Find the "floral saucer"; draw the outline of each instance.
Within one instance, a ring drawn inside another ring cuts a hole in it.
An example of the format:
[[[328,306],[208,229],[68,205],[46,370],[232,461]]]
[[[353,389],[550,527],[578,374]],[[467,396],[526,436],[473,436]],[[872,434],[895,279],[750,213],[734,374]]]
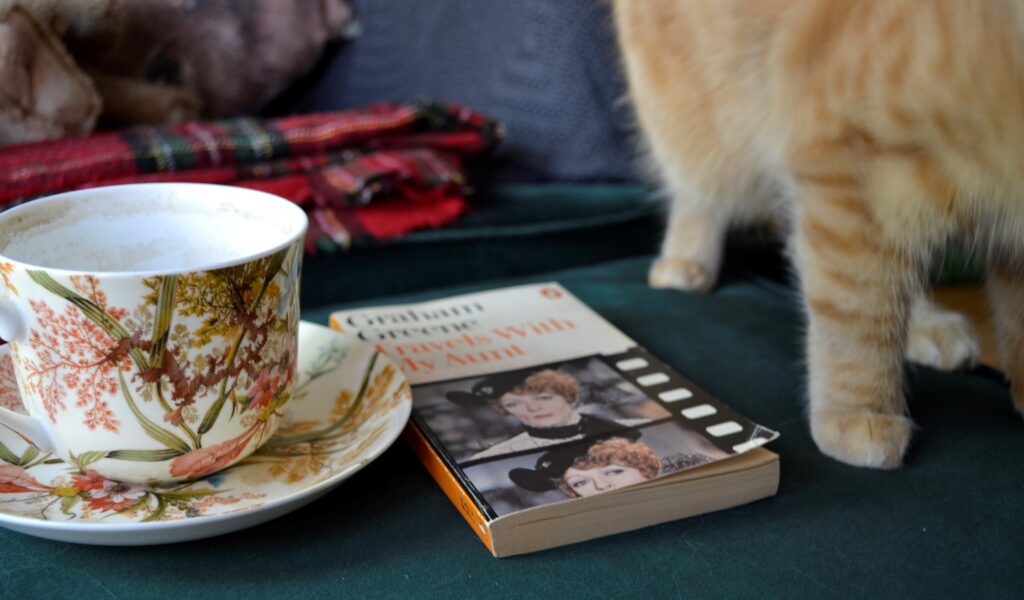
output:
[[[295,397],[276,435],[254,454],[233,467],[190,482],[143,486],[106,480],[91,471],[83,471],[48,454],[42,454],[11,430],[0,426],[0,526],[29,535],[70,542],[106,545],[139,545],[178,542],[214,536],[266,522],[315,500],[370,463],[392,444],[408,421],[412,405],[409,384],[395,364],[371,346],[319,325],[303,322],[299,331],[298,378]],[[22,411],[8,348],[0,346],[0,405]]]

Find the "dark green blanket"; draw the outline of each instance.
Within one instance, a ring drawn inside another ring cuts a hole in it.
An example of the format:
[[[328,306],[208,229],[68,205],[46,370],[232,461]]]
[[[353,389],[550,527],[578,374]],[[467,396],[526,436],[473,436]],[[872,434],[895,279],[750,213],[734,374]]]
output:
[[[505,185],[473,195],[471,211],[452,226],[434,230],[421,230],[386,242],[363,241],[348,252],[324,253],[307,258],[303,270],[302,303],[306,308],[432,289],[448,285],[562,269],[654,252],[660,240],[662,206],[647,189],[637,186],[609,186],[549,184],[543,185]]]
[[[249,530],[194,543],[148,548],[110,548],[67,545],[0,531],[0,597],[248,598],[371,597],[535,598],[546,597],[754,598],[781,597],[1009,598],[1024,595],[1024,428],[1001,381],[977,375],[948,375],[921,368],[909,371],[910,408],[920,426],[907,467],[894,473],[850,468],[819,455],[811,442],[804,419],[800,317],[790,288],[762,276],[733,275],[710,297],[647,289],[643,279],[650,259],[640,258],[536,277],[528,281],[558,280],[640,343],[750,417],[783,433],[771,448],[781,455],[782,479],[778,496],[749,506],[522,557],[494,560],[402,443],[326,497],[290,515]],[[481,288],[466,286],[419,295],[379,300],[375,303],[422,299]],[[329,310],[324,308],[305,317],[324,323]]]

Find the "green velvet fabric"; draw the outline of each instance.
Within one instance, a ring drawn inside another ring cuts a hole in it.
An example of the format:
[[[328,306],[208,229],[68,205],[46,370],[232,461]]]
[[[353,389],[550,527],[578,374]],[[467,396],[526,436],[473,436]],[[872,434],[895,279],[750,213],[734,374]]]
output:
[[[323,253],[307,258],[303,269],[302,306],[317,306],[435,288],[441,286],[560,269],[653,252],[661,239],[661,205],[648,190],[640,186],[547,184],[543,185],[507,185],[481,191],[472,197],[472,210],[453,225],[442,229],[418,231],[392,241],[362,244],[346,252]]]
[[[1004,382],[977,374],[944,374],[920,367],[909,370],[907,386],[912,414],[920,426],[906,468],[892,473],[851,468],[818,454],[804,420],[801,319],[792,289],[746,264],[728,269],[722,286],[709,296],[648,289],[644,279],[651,259],[640,257],[568,271],[381,299],[377,303],[423,299],[517,282],[557,280],[658,356],[748,416],[783,433],[770,448],[781,455],[782,479],[778,496],[751,505],[521,557],[494,560],[401,441],[357,475],[317,502],[265,525],[204,541],[146,548],[85,547],[47,541],[0,530],[0,597],[226,598],[395,597],[508,598],[751,598],[780,597],[1009,598],[1024,595],[1024,427],[1014,411]],[[325,323],[329,307],[305,312],[307,318]]]

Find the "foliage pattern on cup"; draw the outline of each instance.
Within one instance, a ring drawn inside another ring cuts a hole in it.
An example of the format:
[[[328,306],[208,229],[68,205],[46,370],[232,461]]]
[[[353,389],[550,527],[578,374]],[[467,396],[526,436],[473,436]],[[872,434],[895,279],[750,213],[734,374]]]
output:
[[[129,473],[123,478],[138,480],[127,463],[160,463],[160,475],[146,480],[190,480],[224,468],[244,457],[272,436],[291,398],[295,369],[299,309],[298,285],[302,254],[300,241],[268,256],[222,269],[138,278],[58,273],[0,264],[4,286],[27,306],[35,320],[27,339],[14,344],[16,374],[29,402],[37,403],[32,413],[44,416],[56,430],[65,426],[103,433],[96,447],[62,448],[61,458],[83,469],[104,460],[102,471]]]

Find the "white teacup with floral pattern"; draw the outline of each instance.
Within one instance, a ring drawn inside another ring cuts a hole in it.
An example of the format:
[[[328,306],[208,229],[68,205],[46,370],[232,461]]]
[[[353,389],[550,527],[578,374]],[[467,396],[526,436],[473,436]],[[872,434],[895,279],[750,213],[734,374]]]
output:
[[[192,479],[229,466],[252,453],[274,433],[291,397],[295,372],[299,310],[299,279],[307,218],[301,209],[285,199],[253,190],[213,185],[163,183],[104,187],[55,195],[0,213],[0,336],[11,343],[14,367],[26,415],[0,406],[0,424],[18,432],[41,450],[53,452],[67,462],[112,479],[148,483]]]

